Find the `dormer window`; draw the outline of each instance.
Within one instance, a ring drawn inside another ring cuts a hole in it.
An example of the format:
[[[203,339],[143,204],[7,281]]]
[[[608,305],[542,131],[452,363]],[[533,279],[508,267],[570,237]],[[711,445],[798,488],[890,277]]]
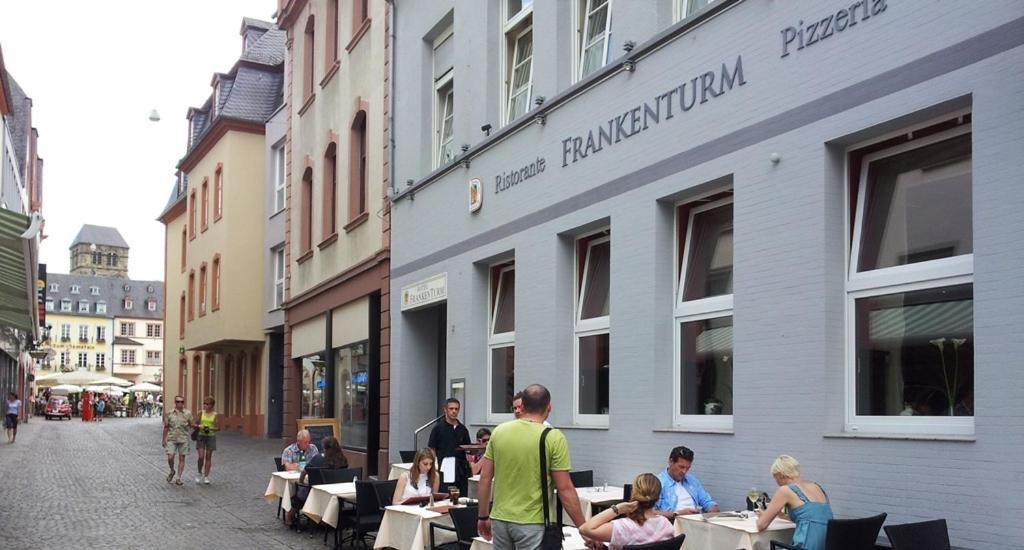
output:
[[[127,311],[129,311],[133,309],[133,300],[130,298],[125,298],[123,302],[123,309]]]
[[[153,293],[155,290],[154,286],[152,285],[148,285],[147,288],[147,293]]]
[[[131,291],[131,287],[129,284],[125,284],[123,287],[124,292],[129,292]]]
[[[49,291],[53,293],[59,292],[59,284],[55,283],[51,283],[49,286]]]
[[[71,294],[79,294],[80,292],[80,286],[78,285],[71,285],[71,289],[70,290]]]
[[[91,286],[90,289],[90,294],[95,296],[100,294],[100,290],[98,286]]]
[[[105,301],[99,301],[96,305],[96,313],[99,314],[105,314],[107,311],[107,305]]]
[[[148,311],[153,312],[157,311],[157,301],[153,299],[151,299],[147,301],[147,307]]]
[[[78,303],[78,312],[81,313],[88,313],[89,311],[89,302],[86,300],[80,300]]]

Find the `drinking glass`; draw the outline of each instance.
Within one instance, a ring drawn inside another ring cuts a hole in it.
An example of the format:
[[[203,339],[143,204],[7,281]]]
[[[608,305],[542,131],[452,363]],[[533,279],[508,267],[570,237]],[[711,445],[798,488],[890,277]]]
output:
[[[450,495],[450,499],[453,505],[459,504],[458,503],[460,495],[460,490],[458,486],[448,486],[448,490]]]

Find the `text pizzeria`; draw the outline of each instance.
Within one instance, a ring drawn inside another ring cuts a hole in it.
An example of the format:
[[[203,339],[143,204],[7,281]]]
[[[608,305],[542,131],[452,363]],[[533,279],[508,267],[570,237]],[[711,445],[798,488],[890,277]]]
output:
[[[677,113],[686,112],[693,108],[725,93],[734,87],[745,84],[741,56],[737,56],[732,70],[723,62],[720,73],[707,71],[655,97],[651,101],[629,109],[586,134],[568,137],[562,140],[562,167],[576,162],[648,129],[664,120],[671,120]]]

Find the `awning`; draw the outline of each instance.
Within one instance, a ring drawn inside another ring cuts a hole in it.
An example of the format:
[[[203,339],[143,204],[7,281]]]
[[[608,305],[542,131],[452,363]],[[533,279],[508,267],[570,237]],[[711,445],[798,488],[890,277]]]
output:
[[[36,296],[34,275],[36,258],[31,248],[32,241],[22,238],[30,225],[30,217],[0,207],[0,326],[8,326],[33,334],[36,329]]]

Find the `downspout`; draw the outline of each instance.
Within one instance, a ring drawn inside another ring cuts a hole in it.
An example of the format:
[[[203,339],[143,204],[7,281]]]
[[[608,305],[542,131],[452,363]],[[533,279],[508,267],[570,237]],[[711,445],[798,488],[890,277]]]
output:
[[[390,51],[391,55],[390,64],[390,88],[389,92],[390,96],[389,117],[389,183],[390,187],[388,195],[393,205],[394,193],[390,190],[397,189],[395,181],[395,162],[396,158],[395,147],[395,127],[394,123],[397,87],[395,84],[397,55],[397,5],[394,0],[385,0],[391,6],[391,44]]]

